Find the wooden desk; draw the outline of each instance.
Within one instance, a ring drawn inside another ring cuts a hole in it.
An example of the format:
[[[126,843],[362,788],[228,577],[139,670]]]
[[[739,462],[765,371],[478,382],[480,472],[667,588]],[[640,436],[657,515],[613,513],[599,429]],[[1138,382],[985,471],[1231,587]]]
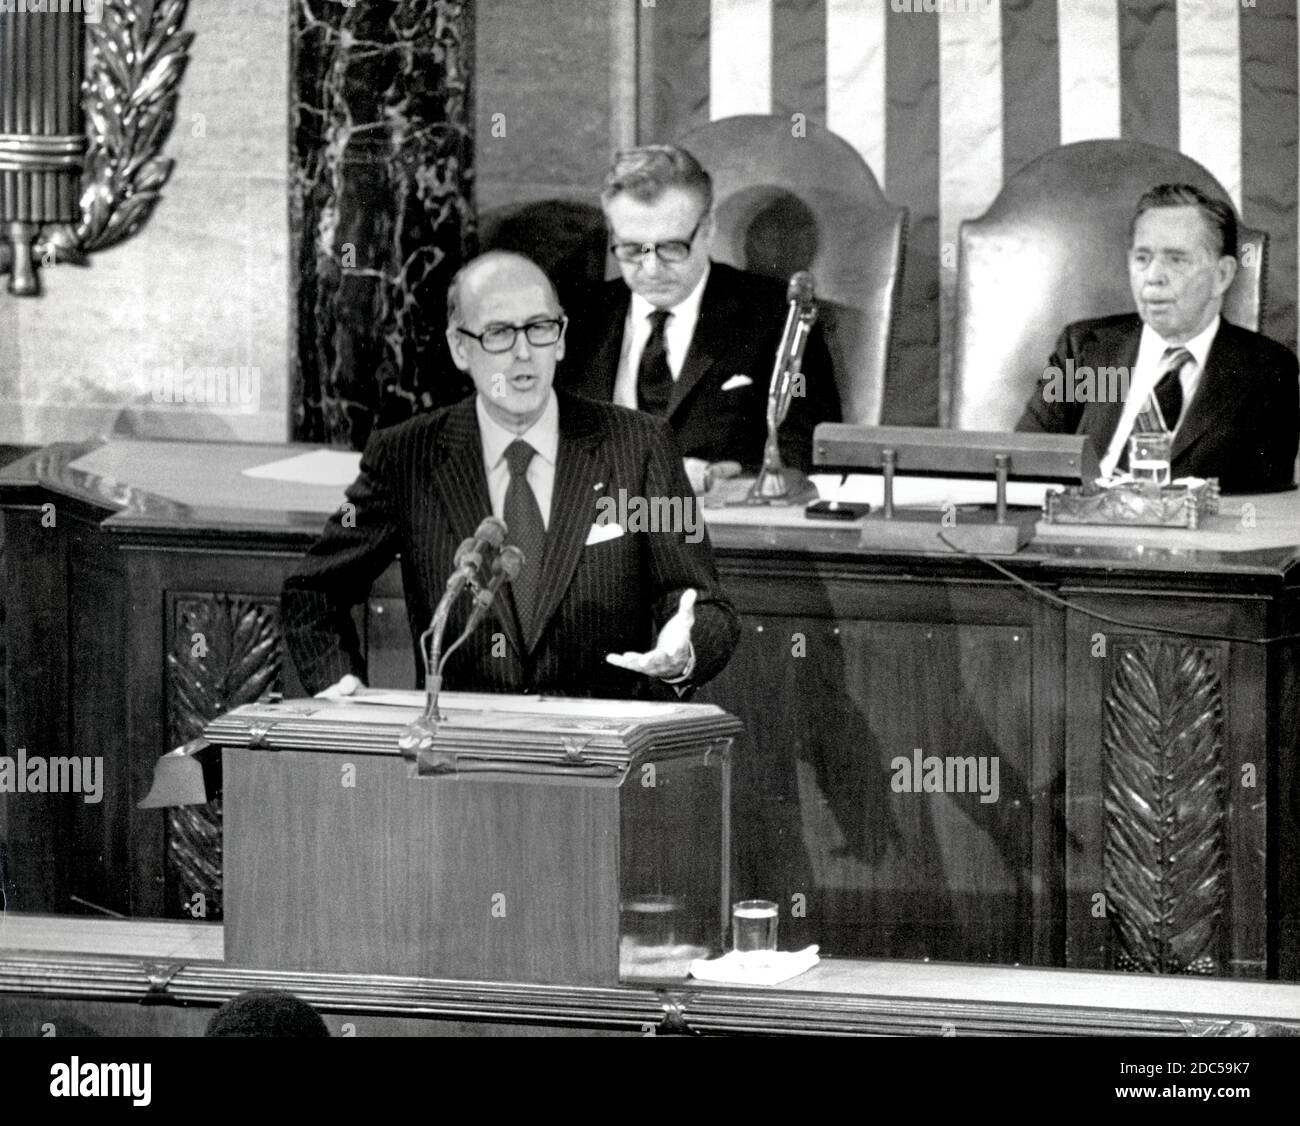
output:
[[[550,1035],[727,1033],[944,1036],[997,1035],[1294,1036],[1300,1033],[1300,985],[934,963],[827,960],[780,987],[728,985],[685,980],[605,986],[463,981],[429,978],[252,970],[226,960],[220,924],[85,920],[8,915],[0,926],[0,1037],[39,1036],[52,1023],[58,1035],[201,1036],[216,1006],[249,989],[284,988],[315,1006],[334,1035],[389,1036],[539,1034]]]
[[[1178,533],[1043,535],[1002,566],[1069,605],[1048,602],[974,557],[860,550],[851,529],[792,520],[709,523],[724,581],[746,624],[746,637],[727,671],[701,695],[743,719],[749,735],[735,757],[733,889],[782,901],[783,946],[818,941],[828,954],[1102,968],[1128,963],[1168,970],[1196,966],[1229,976],[1300,978],[1300,747],[1300,645],[1163,636],[1161,628],[1252,639],[1299,632],[1300,497],[1257,498],[1258,538],[1219,531],[1203,551]],[[329,505],[204,509],[68,468],[82,448],[52,447],[0,471],[9,638],[7,745],[33,754],[102,753],[107,774],[103,802],[92,807],[75,795],[7,797],[3,805],[10,907],[38,911],[79,911],[78,898],[130,915],[178,917],[200,892],[210,920],[220,915],[219,802],[164,814],[136,810],[158,754],[191,738],[210,716],[277,686],[292,695],[298,687],[280,652],[276,599],[284,576],[319,529]],[[359,612],[375,683],[406,687],[414,677],[397,570],[389,570]],[[998,761],[999,800],[982,803],[979,793],[896,793],[896,759],[928,756]],[[185,471],[198,477],[283,456],[280,447],[192,447]],[[1159,824],[1176,833],[1172,849],[1153,848]],[[42,528],[43,504],[55,505],[56,525]]]

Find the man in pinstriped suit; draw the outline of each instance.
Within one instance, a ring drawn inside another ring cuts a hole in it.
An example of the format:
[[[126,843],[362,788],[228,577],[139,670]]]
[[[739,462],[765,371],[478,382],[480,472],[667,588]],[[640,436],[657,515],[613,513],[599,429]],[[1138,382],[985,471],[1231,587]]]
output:
[[[476,394],[460,403],[374,434],[343,507],[283,586],[282,614],[289,651],[307,691],[346,694],[365,681],[366,669],[349,610],[399,554],[413,641],[427,627],[460,544],[490,511],[512,525],[508,541],[527,543],[525,570],[477,633],[448,659],[443,682],[445,689],[621,697],[678,696],[722,670],[739,638],[739,621],[721,588],[703,524],[646,530],[602,518],[630,498],[673,498],[657,511],[698,514],[676,443],[663,423],[637,412],[554,392],[555,365],[563,355],[566,322],[549,278],[524,256],[492,251],[466,265],[453,281],[448,298],[448,338],[454,360],[474,380]],[[451,613],[446,636],[457,637],[469,611],[466,598]]]

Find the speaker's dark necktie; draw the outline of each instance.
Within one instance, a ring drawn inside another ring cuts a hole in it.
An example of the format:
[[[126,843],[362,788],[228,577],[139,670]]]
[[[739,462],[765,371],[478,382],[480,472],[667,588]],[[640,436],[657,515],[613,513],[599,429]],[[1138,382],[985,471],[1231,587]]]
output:
[[[649,316],[651,331],[640,359],[638,370],[637,394],[639,409],[662,417],[666,415],[673,388],[673,380],[666,349],[665,326],[671,314],[668,310],[656,309]]]
[[[527,469],[536,452],[532,446],[522,439],[516,439],[506,448],[505,455],[511,475],[505,496],[503,514],[510,540],[524,552],[525,562],[518,575],[510,585],[521,627],[525,638],[530,634],[535,612],[545,544],[545,526],[536,497],[526,478]]]
[[[1162,359],[1165,366],[1165,372],[1155,387],[1154,394],[1167,430],[1172,433],[1177,427],[1183,405],[1183,392],[1180,379],[1180,373],[1185,366],[1194,359],[1190,351],[1183,347],[1171,347],[1166,349]]]

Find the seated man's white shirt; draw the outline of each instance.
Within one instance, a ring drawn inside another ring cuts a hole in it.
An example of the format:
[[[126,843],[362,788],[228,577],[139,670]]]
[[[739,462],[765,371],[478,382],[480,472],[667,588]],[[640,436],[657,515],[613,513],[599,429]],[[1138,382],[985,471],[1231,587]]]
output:
[[[612,399],[615,404],[638,410],[637,383],[640,361],[651,331],[650,318],[656,307],[639,294],[632,292],[623,334],[619,365]],[[698,321],[703,293],[711,270],[707,267],[697,284],[684,300],[669,310],[671,314],[665,326],[665,342],[669,368],[674,382],[679,378]]]
[[[493,515],[504,520],[504,502],[510,479],[510,470],[505,455],[506,448],[518,438],[528,442],[536,451],[527,468],[526,478],[535,496],[544,524],[548,530],[558,450],[558,401],[553,390],[541,415],[522,435],[507,429],[489,416],[480,395],[475,404],[480,433],[484,466]]]
[[[1137,358],[1129,379],[1128,393],[1120,419],[1110,444],[1100,462],[1101,475],[1107,476],[1111,474],[1123,453],[1138,417],[1163,373],[1165,366],[1164,352],[1171,347],[1179,347],[1168,343],[1149,325],[1143,324]],[[1194,362],[1185,364],[1179,375],[1183,396],[1182,418],[1186,417],[1188,408],[1200,383],[1201,374],[1222,319],[1217,315],[1203,331],[1183,345],[1193,357]]]

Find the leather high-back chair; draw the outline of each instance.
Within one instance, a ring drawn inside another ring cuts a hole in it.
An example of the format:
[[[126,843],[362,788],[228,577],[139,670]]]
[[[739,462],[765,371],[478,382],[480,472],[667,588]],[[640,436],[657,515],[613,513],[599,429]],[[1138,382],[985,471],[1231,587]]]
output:
[[[1012,430],[1041,377],[1059,333],[1069,322],[1134,310],[1126,259],[1131,219],[1139,197],[1154,185],[1169,182],[1190,182],[1216,198],[1229,199],[1225,190],[1203,166],[1178,152],[1134,141],[1106,140],[1069,144],[1038,157],[1009,179],[986,214],[961,225],[957,288],[958,300],[952,381],[941,407],[941,424],[964,430]],[[1267,234],[1240,226],[1237,277],[1225,296],[1223,316],[1235,324],[1257,331],[1263,313]]]
[[[881,421],[907,227],[908,210],[888,202],[870,168],[849,144],[833,133],[808,123],[805,136],[794,136],[789,116],[742,115],[713,121],[686,134],[679,141],[713,176],[717,227],[712,256],[731,265],[784,280],[802,268],[813,272],[819,316],[832,355],[844,421],[875,425]]]

